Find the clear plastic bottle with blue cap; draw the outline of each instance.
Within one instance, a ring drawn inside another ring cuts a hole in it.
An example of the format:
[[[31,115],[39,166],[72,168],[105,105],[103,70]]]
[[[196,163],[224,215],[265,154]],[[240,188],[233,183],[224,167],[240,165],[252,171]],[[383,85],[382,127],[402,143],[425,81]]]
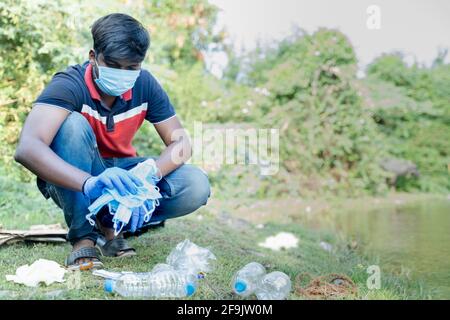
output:
[[[171,270],[162,270],[154,272],[139,274],[135,273],[125,274],[115,280],[107,279],[104,284],[105,291],[111,293],[115,292],[124,297],[160,297],[164,298],[175,297],[181,298],[190,296],[194,294],[197,288],[197,279],[191,275],[185,274]]]
[[[236,273],[233,279],[233,289],[235,293],[241,296],[245,297],[250,295],[255,292],[256,288],[258,287],[261,280],[264,276],[266,274],[266,270],[262,264],[255,262],[251,262],[246,265]]]

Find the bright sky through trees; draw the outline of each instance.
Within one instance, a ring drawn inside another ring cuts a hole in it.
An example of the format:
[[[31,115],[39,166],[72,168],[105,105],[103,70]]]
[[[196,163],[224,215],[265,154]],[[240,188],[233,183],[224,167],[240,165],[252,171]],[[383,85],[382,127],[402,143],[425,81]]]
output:
[[[430,64],[436,56],[439,48],[450,48],[450,1],[446,0],[319,0],[312,1],[301,0],[209,0],[222,9],[218,23],[227,28],[235,43],[237,50],[254,48],[259,39],[264,43],[269,43],[274,39],[279,39],[290,34],[296,25],[310,33],[320,27],[337,28],[349,37],[355,48],[361,67],[369,63],[376,57],[385,52],[402,51],[405,55],[406,61],[412,64],[416,59],[420,63]],[[380,29],[370,30],[367,26],[368,15],[367,8],[372,5],[377,5],[380,10]],[[224,64],[224,58],[219,55],[213,57],[213,62],[219,65]]]

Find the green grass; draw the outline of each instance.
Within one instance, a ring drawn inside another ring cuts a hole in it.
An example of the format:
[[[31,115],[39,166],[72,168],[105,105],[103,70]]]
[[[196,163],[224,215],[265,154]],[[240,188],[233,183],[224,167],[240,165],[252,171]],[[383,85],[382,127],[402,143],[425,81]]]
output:
[[[255,224],[206,206],[190,216],[167,221],[165,228],[153,230],[139,237],[130,239],[130,244],[137,249],[138,256],[124,259],[104,258],[105,268],[109,270],[148,271],[157,263],[163,262],[171,250],[178,243],[187,238],[199,245],[207,247],[217,256],[214,268],[200,284],[199,290],[191,299],[242,299],[232,294],[230,282],[235,271],[250,261],[257,261],[265,265],[268,271],[280,270],[288,274],[293,281],[299,273],[307,272],[315,276],[325,275],[331,273],[342,273],[349,276],[358,285],[358,294],[348,299],[412,299],[428,297],[419,284],[410,281],[401,275],[382,275],[382,288],[378,290],[368,290],[366,284],[367,276],[366,267],[377,263],[377,259],[365,257],[358,252],[349,249],[347,241],[333,233],[308,229],[298,224],[267,222],[261,230]],[[0,299],[121,299],[121,297],[104,293],[102,279],[85,272],[80,275],[80,287],[76,289],[66,284],[53,284],[47,287],[43,285],[37,288],[30,288],[6,281],[5,274],[14,274],[18,266],[31,263],[40,258],[50,259],[62,264],[70,249],[69,244],[32,244],[19,243],[0,247]],[[64,222],[62,212],[50,201],[45,201],[33,184],[12,183],[3,178],[0,182],[0,220],[5,228],[26,228],[33,224]],[[294,234],[300,239],[298,248],[278,252],[258,246],[267,236],[273,235],[281,231],[286,231]],[[333,252],[324,251],[319,244],[323,240],[333,244]],[[303,299],[292,292],[289,299]]]

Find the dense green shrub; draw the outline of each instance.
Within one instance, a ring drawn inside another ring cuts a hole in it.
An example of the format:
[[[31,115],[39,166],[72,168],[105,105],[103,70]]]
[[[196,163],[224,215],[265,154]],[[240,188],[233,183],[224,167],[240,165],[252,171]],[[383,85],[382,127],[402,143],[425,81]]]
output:
[[[402,179],[399,184],[399,188],[406,191],[447,192],[450,188],[449,168],[450,160],[450,90],[450,66],[440,63],[435,64],[430,68],[421,67],[417,65],[407,66],[399,55],[385,55],[374,61],[368,68],[368,78],[364,81],[364,85],[367,89],[368,103],[373,112],[380,131],[384,134],[384,138],[390,153],[398,158],[406,159],[416,163],[422,176],[418,179]]]
[[[258,102],[254,108],[258,110],[254,119],[255,123],[261,126],[280,129],[280,155],[282,162],[282,168],[286,173],[280,175],[279,186],[287,182],[300,194],[319,193],[351,194],[356,195],[362,192],[379,193],[386,189],[385,175],[378,165],[378,160],[385,155],[384,145],[369,112],[363,107],[363,102],[355,85],[356,58],[352,47],[344,35],[339,32],[323,29],[311,35],[302,34],[281,43],[278,49],[258,53],[251,61],[250,71],[244,78],[244,83],[267,91],[266,97]]]
[[[5,0],[0,3],[0,142],[1,163],[7,169],[12,170],[26,179],[30,177],[25,170],[17,171],[18,165],[14,164],[12,158],[13,148],[17,141],[21,126],[27,114],[31,108],[31,103],[56,71],[60,70],[76,59],[77,55],[78,38],[73,21],[70,19],[72,6],[66,1],[61,0],[48,2],[38,1],[23,1]]]

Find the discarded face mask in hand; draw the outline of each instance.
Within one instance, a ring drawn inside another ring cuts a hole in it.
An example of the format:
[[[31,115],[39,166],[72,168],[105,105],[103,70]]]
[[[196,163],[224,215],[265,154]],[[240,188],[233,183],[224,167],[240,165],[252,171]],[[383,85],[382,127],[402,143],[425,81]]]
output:
[[[38,286],[40,282],[44,282],[47,286],[55,282],[64,282],[64,275],[67,271],[54,261],[44,259],[40,259],[29,265],[24,265],[18,268],[15,275],[6,275],[6,279],[9,281],[13,281],[20,284],[23,284],[30,287],[34,287]]]
[[[145,223],[149,222],[154,211],[159,204],[158,199],[162,197],[156,184],[161,178],[157,176],[158,170],[154,159],[147,159],[129,171],[142,181],[143,187],[137,187],[138,191],[136,195],[130,194],[122,196],[114,189],[104,189],[103,194],[88,207],[89,213],[85,217],[93,227],[95,224],[94,217],[103,206],[108,205],[109,211],[113,218],[115,236],[117,236],[128,223],[131,217],[133,209],[142,207],[146,213],[144,219]],[[153,206],[147,207],[144,203],[150,199]]]

